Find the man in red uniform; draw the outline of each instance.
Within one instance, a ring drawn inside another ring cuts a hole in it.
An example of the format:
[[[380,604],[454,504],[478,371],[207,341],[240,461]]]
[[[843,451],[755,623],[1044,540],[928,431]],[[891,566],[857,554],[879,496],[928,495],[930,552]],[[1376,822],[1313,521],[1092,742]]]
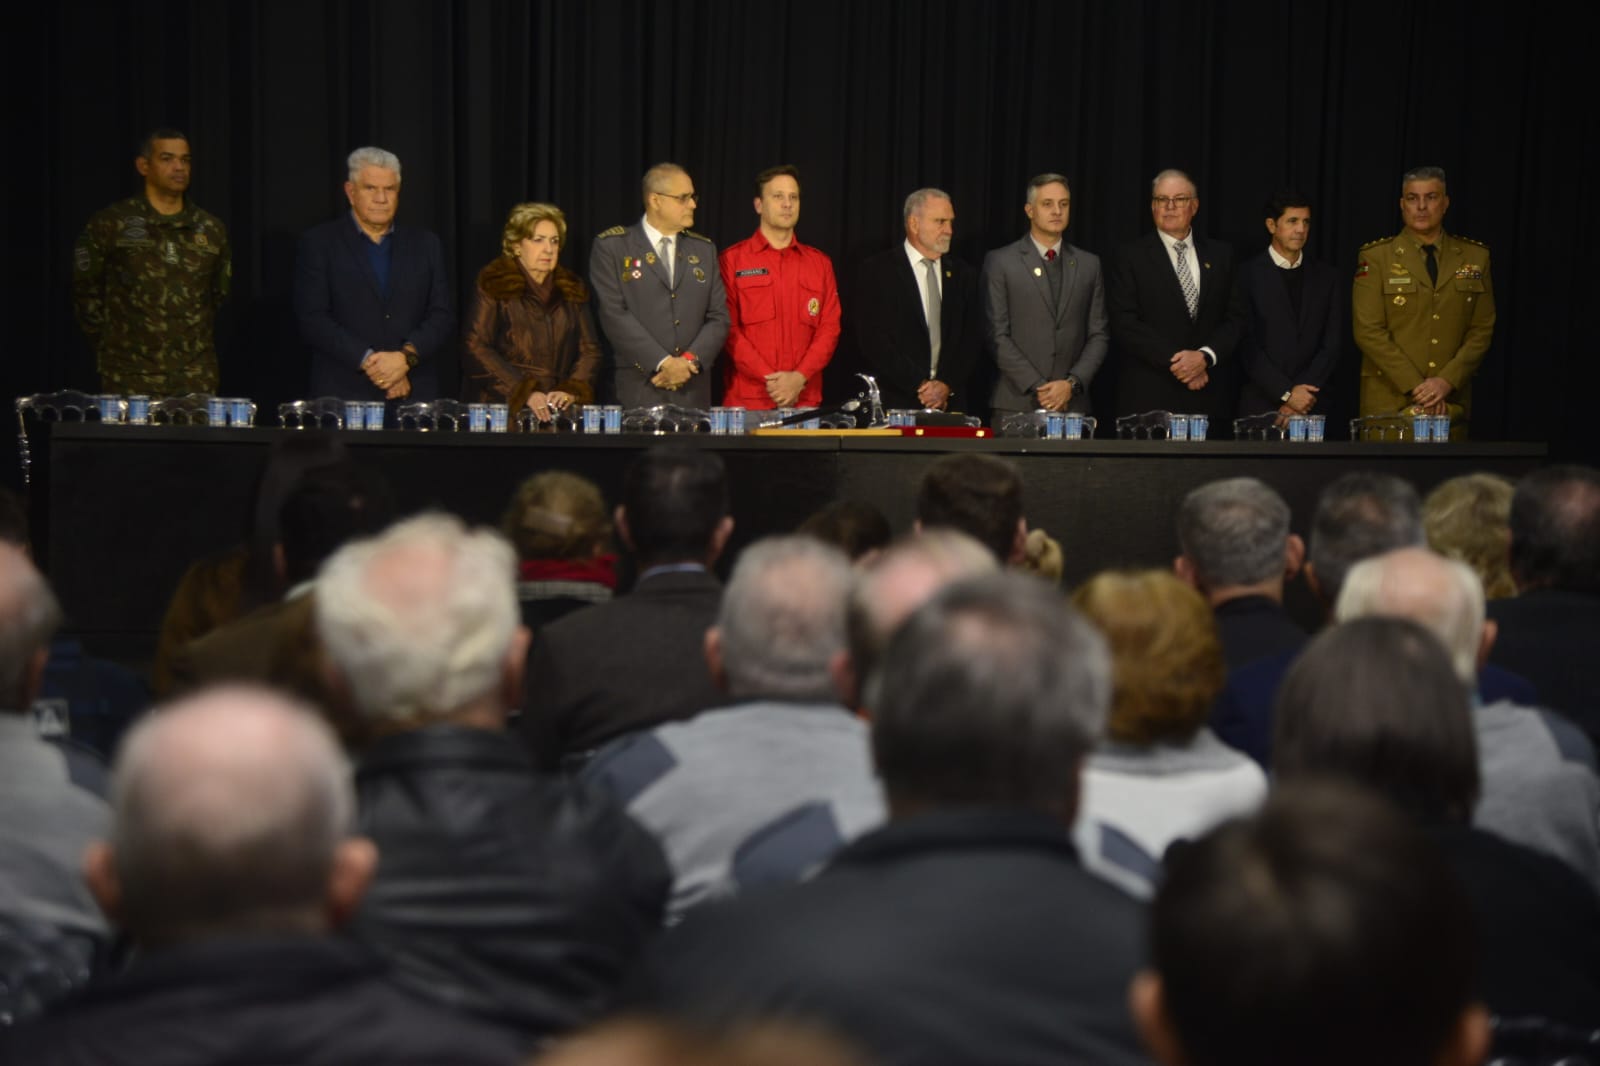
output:
[[[794,235],[800,212],[800,189],[796,167],[785,165],[766,169],[756,176],[757,195],[753,206],[761,221],[755,235],[724,250],[719,261],[729,312],[724,404],[755,409],[819,406],[821,402],[821,373],[833,356],[840,333],[840,304],[831,259],[816,249],[802,244]]]

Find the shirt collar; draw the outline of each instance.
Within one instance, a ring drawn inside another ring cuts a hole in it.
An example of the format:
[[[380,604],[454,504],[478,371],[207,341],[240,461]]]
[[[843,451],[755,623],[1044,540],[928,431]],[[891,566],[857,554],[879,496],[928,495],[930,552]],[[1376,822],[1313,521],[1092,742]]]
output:
[[[937,263],[941,257],[930,257],[926,256],[915,248],[908,239],[902,244],[912,266],[916,270],[921,270],[921,261],[925,258],[930,258]]]
[[[754,250],[758,251],[769,250],[780,253],[799,248],[803,245],[799,240],[797,233],[793,234],[789,244],[781,248],[773,246],[758,226],[751,240]]]
[[[1172,237],[1163,231],[1157,229],[1156,234],[1163,242],[1170,256],[1175,254],[1174,246],[1179,238]],[[1183,239],[1186,244],[1186,250],[1191,252],[1195,251],[1192,228]]]
[[[667,238],[676,241],[676,235],[669,235],[661,233],[648,222],[647,217],[641,217],[641,224],[644,234],[652,249],[659,249],[661,240]]]
[[[1269,255],[1276,266],[1282,269],[1299,269],[1305,261],[1305,255],[1303,251],[1299,258],[1293,264],[1277,252],[1275,246],[1269,243],[1268,250]]]
[[[352,207],[350,214],[350,218],[358,233],[366,240],[371,241],[371,237],[365,230],[356,216]],[[395,224],[392,220],[389,226],[382,235],[382,239],[386,239],[391,236],[394,231]],[[382,243],[381,238],[380,241],[373,243]]]
[[[1029,238],[1041,258],[1046,258],[1046,253],[1053,248],[1059,257],[1064,242],[1063,239],[1059,239],[1052,245],[1046,246],[1037,241],[1030,231]]]

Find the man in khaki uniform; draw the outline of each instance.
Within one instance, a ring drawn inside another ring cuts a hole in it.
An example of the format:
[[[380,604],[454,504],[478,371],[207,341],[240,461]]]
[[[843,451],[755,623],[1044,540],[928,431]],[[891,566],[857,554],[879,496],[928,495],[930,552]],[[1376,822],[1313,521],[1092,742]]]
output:
[[[1463,440],[1470,406],[1470,379],[1484,358],[1492,338],[1495,316],[1488,250],[1483,244],[1443,232],[1443,220],[1449,205],[1443,169],[1423,166],[1403,175],[1400,205],[1406,228],[1398,235],[1362,247],[1353,285],[1352,308],[1355,339],[1362,353],[1361,415],[1383,414],[1405,409],[1452,415],[1452,437]]]

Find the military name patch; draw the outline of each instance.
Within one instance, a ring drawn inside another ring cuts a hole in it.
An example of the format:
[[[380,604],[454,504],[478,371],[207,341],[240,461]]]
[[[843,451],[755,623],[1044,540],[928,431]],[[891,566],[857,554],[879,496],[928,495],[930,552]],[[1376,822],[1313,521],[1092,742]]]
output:
[[[769,273],[768,268],[753,268],[737,271],[735,277],[758,276],[763,276]]]

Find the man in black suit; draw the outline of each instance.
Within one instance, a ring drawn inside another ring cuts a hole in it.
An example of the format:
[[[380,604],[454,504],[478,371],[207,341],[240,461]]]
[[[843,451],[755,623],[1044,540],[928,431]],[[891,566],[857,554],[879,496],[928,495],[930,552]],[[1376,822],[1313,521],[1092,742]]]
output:
[[[958,409],[972,400],[965,391],[982,343],[984,325],[976,270],[948,253],[953,236],[954,208],[948,193],[928,187],[908,195],[903,212],[906,237],[903,243],[869,258],[860,265],[846,315],[864,364],[877,379],[885,406],[892,408]]]
[[[639,576],[631,594],[574,612],[544,627],[534,643],[527,673],[525,704],[520,726],[536,764],[544,770],[579,763],[602,744],[626,733],[693,716],[724,701],[703,656],[706,630],[715,622],[723,587],[710,570],[725,547],[733,528],[724,465],[716,453],[678,446],[654,448],[635,459],[624,478],[623,499],[614,516],[619,536],[635,555]]]
[[[1113,340],[1123,355],[1116,412],[1125,414],[1156,410],[1210,415],[1212,436],[1230,435],[1238,376],[1233,357],[1244,323],[1244,306],[1236,290],[1232,250],[1226,243],[1196,237],[1191,223],[1199,207],[1197,188],[1185,172],[1168,169],[1157,175],[1152,186],[1151,210],[1157,231],[1122,246],[1112,259],[1108,288],[1108,306]]]
[[[294,306],[302,335],[313,351],[310,394],[365,400],[432,400],[438,395],[437,359],[453,336],[455,325],[440,242],[431,231],[395,225],[400,190],[400,160],[382,148],[363,147],[348,156],[348,178],[344,187],[352,212],[306,231],[300,238],[294,280]]]
[[[1347,313],[1337,270],[1327,264],[1311,260],[1303,254],[1311,225],[1310,199],[1294,191],[1279,192],[1267,202],[1263,217],[1271,238],[1267,250],[1241,264],[1238,284],[1249,312],[1248,328],[1240,343],[1238,361],[1245,377],[1238,408],[1243,415],[1277,411],[1281,417],[1309,414],[1338,360]]]

